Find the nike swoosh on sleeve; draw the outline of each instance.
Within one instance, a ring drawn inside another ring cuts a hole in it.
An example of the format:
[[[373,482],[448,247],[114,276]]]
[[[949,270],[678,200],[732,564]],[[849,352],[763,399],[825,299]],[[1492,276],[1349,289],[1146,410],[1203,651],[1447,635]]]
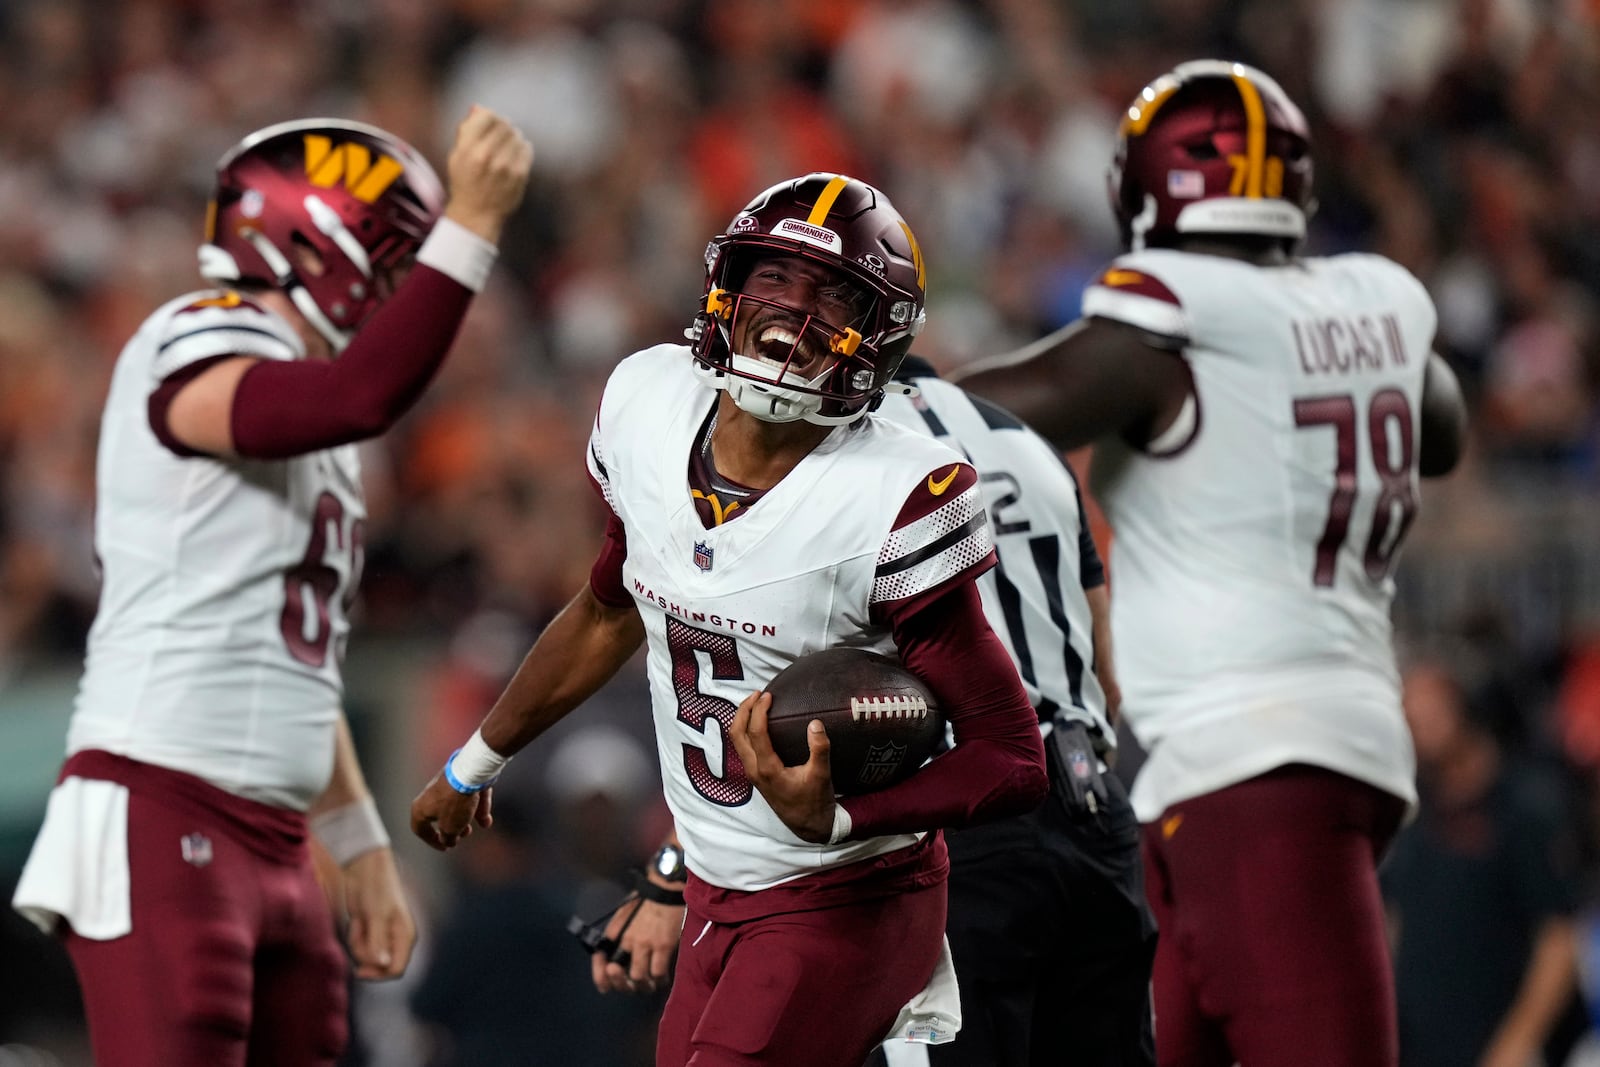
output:
[[[958,465],[953,467],[943,479],[936,481],[932,475],[928,475],[927,486],[930,493],[935,496],[941,496],[950,486],[958,474],[960,467]]]

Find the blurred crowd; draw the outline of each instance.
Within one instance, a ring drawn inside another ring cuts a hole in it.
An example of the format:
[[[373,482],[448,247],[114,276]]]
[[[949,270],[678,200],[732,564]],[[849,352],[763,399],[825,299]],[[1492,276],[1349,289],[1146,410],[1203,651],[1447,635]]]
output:
[[[679,339],[702,291],[704,242],[759,188],[808,170],[843,170],[883,187],[916,229],[929,266],[930,323],[918,352],[946,368],[1023,345],[1075,318],[1082,287],[1118,248],[1104,179],[1119,112],[1145,82],[1186,58],[1246,59],[1275,76],[1306,109],[1314,129],[1317,201],[1307,251],[1374,250],[1402,262],[1426,282],[1440,307],[1439,346],[1461,375],[1475,415],[1471,459],[1450,483],[1429,487],[1401,569],[1397,620],[1405,649],[1467,663],[1495,680],[1508,741],[1578,782],[1600,763],[1600,121],[1600,6],[1592,0],[434,0],[13,0],[0,5],[0,681],[78,659],[97,595],[90,540],[97,419],[116,352],[151,308],[199,284],[194,262],[214,160],[246,132],[275,121],[324,113],[369,121],[403,136],[441,164],[456,121],[477,101],[510,116],[536,144],[535,184],[443,376],[401,428],[364,452],[372,514],[357,643],[408,639],[437,651],[427,665],[421,768],[480,715],[536,632],[586,578],[602,525],[581,461],[599,387],[616,359],[645,345]]]

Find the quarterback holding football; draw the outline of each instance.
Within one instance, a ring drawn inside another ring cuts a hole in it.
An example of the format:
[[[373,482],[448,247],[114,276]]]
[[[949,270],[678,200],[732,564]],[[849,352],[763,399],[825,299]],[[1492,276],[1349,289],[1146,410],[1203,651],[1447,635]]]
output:
[[[1036,807],[1047,788],[1038,723],[1012,662],[985,620],[974,579],[994,564],[993,542],[973,468],[954,450],[871,414],[924,321],[925,264],[912,230],[879,189],[845,176],[818,172],[763,191],[708,245],[704,299],[686,344],[659,344],[622,360],[605,388],[588,451],[588,469],[610,512],[609,529],[589,582],[542,635],[480,728],[413,803],[412,828],[434,847],[447,848],[490,820],[487,789],[506,759],[586,698],[645,642],[660,765],[687,866],[687,926],[658,1040],[658,1064],[860,1065],[942,961],[948,857],[938,828],[1002,817]],[[880,790],[836,799],[825,731],[811,726],[807,761],[786,767],[766,735],[767,683],[802,655],[842,646],[893,655],[928,686],[960,743],[904,780]],[[669,959],[635,956],[630,977],[644,983],[665,974]]]

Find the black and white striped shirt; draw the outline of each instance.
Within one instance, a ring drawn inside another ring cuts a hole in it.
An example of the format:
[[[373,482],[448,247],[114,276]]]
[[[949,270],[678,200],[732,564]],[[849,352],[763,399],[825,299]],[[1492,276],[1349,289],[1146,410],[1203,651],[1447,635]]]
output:
[[[887,395],[877,414],[939,439],[967,456],[979,473],[981,489],[998,550],[999,565],[978,580],[986,615],[1014,661],[1043,724],[1059,714],[1082,722],[1114,746],[1116,733],[1106,723],[1104,694],[1095,673],[1091,613],[1084,591],[1105,583],[1104,569],[1088,526],[1077,481],[1054,448],[1007,411],[934,376],[905,378],[920,389],[919,396]]]

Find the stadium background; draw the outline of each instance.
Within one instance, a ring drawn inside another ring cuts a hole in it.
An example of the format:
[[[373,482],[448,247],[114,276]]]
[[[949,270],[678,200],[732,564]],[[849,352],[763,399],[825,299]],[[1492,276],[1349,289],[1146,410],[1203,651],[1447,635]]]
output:
[[[1307,110],[1315,129],[1318,201],[1309,251],[1379,250],[1423,277],[1440,307],[1440,345],[1462,377],[1475,416],[1471,456],[1448,484],[1429,485],[1402,563],[1396,617],[1403,649],[1441,650],[1470,666],[1470,684],[1492,687],[1498,728],[1567,795],[1594,872],[1593,778],[1600,761],[1600,321],[1600,4],[1593,0],[753,0],[173,0],[12,0],[0,4],[0,888],[8,896],[53,778],[96,588],[90,545],[96,422],[116,351],[148,310],[197,284],[194,258],[213,161],[241,135],[268,122],[320,113],[368,120],[404,136],[441,166],[455,120],[476,100],[509,115],[536,143],[535,182],[504,243],[501,265],[436,385],[394,434],[364,449],[371,502],[367,571],[349,658],[349,713],[423,917],[423,949],[405,982],[361,990],[352,1064],[443,1065],[473,1027],[523,1051],[473,1062],[647,1063],[652,1004],[596,997],[562,919],[609,903],[622,869],[650,850],[664,828],[642,679],[632,671],[514,764],[504,791],[505,826],[442,859],[404,832],[408,799],[482,713],[539,628],[585,579],[600,529],[580,460],[599,385],[620,355],[680,335],[700,292],[703,242],[769,181],[815,169],[843,170],[883,186],[917,230],[929,261],[930,325],[917,351],[948,367],[1023,344],[1075,317],[1082,286],[1117,248],[1103,180],[1119,110],[1147,80],[1187,57],[1243,58],[1272,73]],[[88,1062],[66,957],[8,911],[0,922],[0,1065]],[[447,923],[483,950],[468,960],[430,952]]]

